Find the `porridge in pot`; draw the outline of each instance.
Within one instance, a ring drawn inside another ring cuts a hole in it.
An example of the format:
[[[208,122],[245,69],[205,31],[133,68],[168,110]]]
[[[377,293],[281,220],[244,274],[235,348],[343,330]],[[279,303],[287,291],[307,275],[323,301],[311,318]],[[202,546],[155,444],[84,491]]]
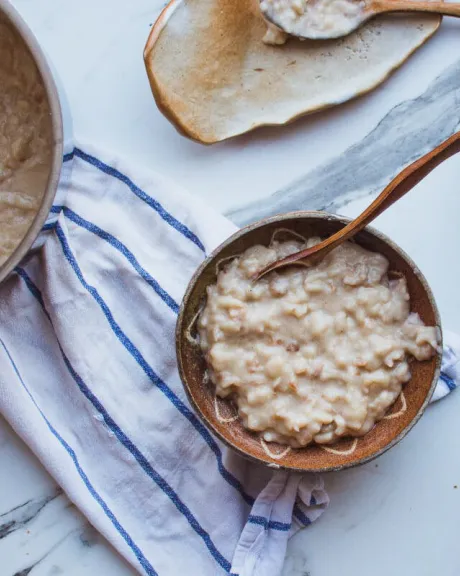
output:
[[[50,111],[45,88],[38,70],[26,46],[20,37],[0,14],[0,256],[0,265],[3,264],[20,243],[30,226],[39,208],[41,200],[45,191],[51,164],[52,148],[52,127]]]
[[[247,429],[260,433],[264,440],[300,447],[313,442],[329,445],[344,436],[361,436],[367,433],[395,401],[410,378],[410,359],[427,360],[436,353],[440,336],[438,328],[425,326],[417,314],[411,312],[406,280],[388,273],[388,262],[383,255],[368,251],[349,241],[334,250],[320,264],[309,268],[292,266],[280,272],[273,272],[254,283],[251,276],[274,260],[305,248],[305,243],[290,242],[272,242],[271,247],[254,246],[225,265],[218,275],[216,284],[208,287],[206,304],[198,319],[199,342],[207,362],[209,375],[219,397],[234,399],[243,424]],[[312,237],[306,245],[315,245],[320,239]]]

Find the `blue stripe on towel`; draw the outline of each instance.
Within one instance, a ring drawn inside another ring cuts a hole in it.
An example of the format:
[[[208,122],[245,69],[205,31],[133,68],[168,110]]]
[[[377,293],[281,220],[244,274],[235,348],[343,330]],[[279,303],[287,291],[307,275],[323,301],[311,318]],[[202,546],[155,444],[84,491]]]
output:
[[[263,516],[259,516],[249,515],[248,520],[249,523],[255,524],[263,526],[265,530],[272,529],[280,531],[289,531],[291,527],[291,524],[284,523],[276,521],[270,521]]]
[[[223,464],[221,451],[215,442],[204,437],[200,430],[198,430],[212,450],[216,456],[218,465],[218,469],[222,477],[234,488],[238,491],[247,504],[252,506],[255,500],[250,495],[246,493],[240,481],[227,470]],[[62,206],[53,206],[50,212],[57,213],[64,211],[67,216],[71,213],[75,215],[75,217],[72,221],[78,225],[83,226],[83,222],[86,222],[85,228],[92,231],[96,228],[101,231],[100,238],[107,240],[107,236],[113,236],[98,227],[94,224],[84,219],[73,211],[66,207]],[[125,250],[120,250],[123,255],[127,256],[127,252],[131,253],[128,248],[123,245],[119,240],[113,237],[114,241],[115,241],[125,248]],[[161,286],[160,289],[172,299]],[[58,223],[53,223],[53,227],[54,229]],[[143,270],[145,274],[149,276],[147,271]],[[15,270],[20,274],[20,269]],[[151,281],[156,282],[153,277]],[[140,273],[139,270],[135,269]]]
[[[48,231],[54,229],[55,225],[56,227],[56,222],[52,222],[45,224],[42,228],[42,232]]]
[[[308,526],[312,523],[310,519],[304,514],[300,508],[296,505],[293,512],[294,515],[300,523],[301,522],[304,526]]]
[[[52,321],[47,311],[40,291],[37,286],[36,286],[23,268],[17,266],[14,270],[24,281],[31,294],[36,298],[45,314],[52,325]]]
[[[148,196],[135,186],[128,177],[122,174],[118,171],[106,165],[96,158],[85,153],[76,147],[72,152],[64,156],[64,162],[71,161],[75,154],[82,159],[87,161],[107,174],[116,178],[127,184],[132,190],[131,185],[140,191],[143,195]],[[219,471],[225,480],[240,493],[245,501],[251,506],[254,502],[254,498],[245,493],[244,489],[238,479],[231,474],[223,465],[221,452],[216,443],[212,440],[205,439],[217,457]],[[301,523],[308,526],[311,522],[303,513],[297,505],[294,506],[294,514]],[[204,251],[203,243],[194,235],[198,242],[191,240],[196,244]],[[60,213],[60,207],[54,205],[51,211],[55,213]],[[153,204],[160,206],[156,200],[150,198]],[[47,229],[55,226],[55,222],[54,224]],[[151,205],[149,201],[146,202]]]
[[[202,252],[206,252],[204,246],[198,237],[185,225],[179,221],[171,214],[156,200],[150,196],[137,186],[134,183],[131,179],[116,169],[106,164],[97,158],[87,153],[76,147],[72,153],[64,156],[64,161],[69,160],[74,156],[79,158],[98,169],[104,173],[117,179],[125,184],[134,194],[157,212],[161,218],[185,237],[192,241]]]
[[[74,369],[58,341],[58,345],[65,364],[71,375],[81,391],[85,396],[104,418],[104,422],[115,435],[122,445],[127,448],[142,468],[147,474],[160,488],[170,499],[176,507],[185,517],[193,529],[203,540],[217,563],[227,572],[229,573],[231,565],[216,548],[209,535],[201,526],[193,515],[188,507],[182,502],[177,494],[172,488],[150,464],[140,451],[119,427],[106,410],[102,404],[92,391],[87,386],[80,376]],[[29,290],[40,304],[45,314],[52,325],[52,321],[46,309],[41,293],[25,271],[17,266],[16,271],[25,282]]]
[[[442,372],[440,374],[440,379],[446,384],[450,391],[456,390],[457,386],[452,378],[449,377],[446,373]]]
[[[211,436],[210,439],[203,437],[216,455],[218,463],[218,469],[222,476],[232,487],[236,489],[247,503],[252,506],[254,502],[254,498],[247,494],[239,480],[228,471],[223,465],[221,452],[217,444],[213,440]],[[84,219],[69,208],[62,206],[53,206],[51,210],[54,214],[63,211],[68,218],[70,214],[76,216],[71,220],[78,225],[83,226],[83,223],[87,223],[84,227],[88,230],[92,231],[96,229],[100,230],[102,234],[98,234],[101,238],[106,240],[110,236],[119,244],[125,248],[121,253],[127,257],[127,253],[132,253],[120,241],[94,224]],[[305,516],[296,504],[294,507],[294,513],[299,521],[306,526],[310,525],[310,520]],[[159,288],[167,294],[162,287]],[[145,275],[149,274],[144,270]],[[201,431],[198,430],[202,436]],[[135,269],[140,273],[139,270]],[[145,277],[141,274],[144,279]]]
[[[125,334],[115,320],[109,308],[95,287],[89,285],[84,278],[77,262],[71,251],[62,229],[59,223],[56,227],[56,232],[66,258],[83,286],[93,297],[99,305],[109,323],[114,333],[123,345],[150,379],[191,423],[204,439],[217,457],[218,467],[220,473],[232,486],[239,490],[245,500],[250,504],[254,503],[254,499],[245,493],[241,484],[234,476],[229,473],[223,465],[222,456],[222,452],[210,433],[197,417],[167,385],[154,371],[131,340]]]
[[[64,448],[71,458],[79,475],[90,493],[101,507],[116,529],[125,541],[149,576],[159,576],[129,535],[121,525],[115,516],[101,497],[94,488],[79,463],[78,458],[75,452],[70,446],[60,435],[48,420],[37,404],[31,393],[25,384],[14,361],[1,337],[0,342],[4,349],[18,378],[26,392],[35,406],[51,432]]]
[[[53,206],[52,211],[63,211],[64,215],[77,225],[93,233],[102,239],[106,241],[119,252],[124,255],[129,262],[138,273],[153,289],[174,313],[178,314],[179,310],[179,306],[174,300],[159,284],[139,263],[134,255],[124,244],[111,234],[101,229],[101,228],[78,215],[72,210],[63,206]]]

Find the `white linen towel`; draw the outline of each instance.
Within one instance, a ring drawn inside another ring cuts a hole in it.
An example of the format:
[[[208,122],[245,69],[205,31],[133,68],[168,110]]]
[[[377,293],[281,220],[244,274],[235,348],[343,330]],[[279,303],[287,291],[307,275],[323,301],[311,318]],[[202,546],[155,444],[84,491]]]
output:
[[[37,242],[37,249],[0,288],[0,411],[96,528],[141,572],[153,576],[236,574],[240,576],[277,576],[281,573],[288,537],[320,516],[329,502],[320,476],[291,474],[254,465],[227,451],[191,410],[179,379],[175,363],[174,330],[180,300],[192,274],[205,255],[235,230],[231,223],[157,175],[127,166],[118,158],[83,147],[65,156],[63,182],[44,231],[46,242]],[[443,372],[435,398],[441,398],[458,384],[458,341],[448,334]]]

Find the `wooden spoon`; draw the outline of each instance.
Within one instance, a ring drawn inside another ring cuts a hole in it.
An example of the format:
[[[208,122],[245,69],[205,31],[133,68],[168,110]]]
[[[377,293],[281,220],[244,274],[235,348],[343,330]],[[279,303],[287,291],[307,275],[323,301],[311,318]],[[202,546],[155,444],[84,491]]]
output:
[[[352,7],[359,7],[359,11],[353,10],[352,15],[342,14],[333,25],[329,19],[328,26],[318,26],[318,17],[307,24],[300,18],[284,25],[280,20],[279,16],[269,3],[261,1],[260,6],[262,13],[266,20],[273,24],[278,28],[288,34],[299,38],[316,40],[333,39],[348,35],[376,16],[386,13],[400,13],[417,12],[432,13],[456,17],[460,17],[460,3],[447,3],[439,1],[385,0],[363,0],[361,7],[356,0],[344,0]],[[316,0],[313,7],[306,6],[306,10],[316,10],[319,4],[326,0]]]
[[[406,168],[397,176],[391,182],[366,210],[354,220],[329,238],[310,248],[305,249],[274,262],[259,271],[253,278],[257,280],[272,271],[292,264],[310,266],[316,264],[335,248],[355,235],[413,188],[435,168],[444,161],[460,151],[460,133],[456,133],[436,148]]]

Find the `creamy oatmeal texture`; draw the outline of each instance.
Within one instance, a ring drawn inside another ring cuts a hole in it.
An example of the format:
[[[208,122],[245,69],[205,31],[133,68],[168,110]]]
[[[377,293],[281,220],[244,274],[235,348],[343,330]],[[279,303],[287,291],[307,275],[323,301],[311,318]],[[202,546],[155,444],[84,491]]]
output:
[[[425,326],[417,315],[411,312],[405,278],[388,276],[388,262],[383,255],[367,251],[355,244],[348,242],[337,248],[314,268],[290,267],[279,273],[274,271],[256,283],[251,283],[251,275],[278,258],[300,250],[305,244],[290,241],[282,243],[273,242],[271,247],[255,246],[225,265],[218,275],[217,284],[208,287],[206,304],[198,322],[200,344],[207,361],[210,376],[219,397],[234,399],[244,426],[261,434],[264,440],[300,447],[313,442],[329,444],[344,436],[361,436],[367,433],[397,399],[404,384],[410,379],[408,356],[423,360],[431,358],[438,346],[438,328]],[[318,238],[309,240],[308,247],[318,242]]]
[[[329,38],[344,36],[353,31],[363,20],[365,2],[360,0],[261,0],[260,7],[263,15],[280,28],[269,24],[263,41],[268,44],[283,44],[288,37],[286,33],[296,36],[311,38]]]
[[[35,216],[45,189],[50,169],[52,133],[50,112],[42,80],[29,52],[18,35],[0,15],[0,265],[5,261],[18,245],[26,233]]]

